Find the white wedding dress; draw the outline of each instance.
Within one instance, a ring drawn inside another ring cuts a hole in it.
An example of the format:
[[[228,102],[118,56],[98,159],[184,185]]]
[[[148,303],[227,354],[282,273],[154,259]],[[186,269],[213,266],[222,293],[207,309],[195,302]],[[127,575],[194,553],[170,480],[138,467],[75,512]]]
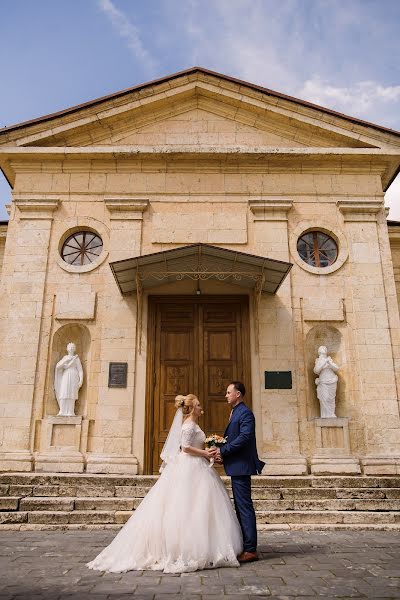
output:
[[[114,540],[87,566],[92,569],[110,572],[124,572],[130,570],[154,570],[172,573],[192,572],[201,569],[221,567],[238,567],[237,555],[242,552],[242,533],[234,509],[220,477],[206,459],[180,451],[165,467],[160,477]],[[205,434],[195,422],[185,422],[181,430],[181,447],[189,447],[204,448]]]

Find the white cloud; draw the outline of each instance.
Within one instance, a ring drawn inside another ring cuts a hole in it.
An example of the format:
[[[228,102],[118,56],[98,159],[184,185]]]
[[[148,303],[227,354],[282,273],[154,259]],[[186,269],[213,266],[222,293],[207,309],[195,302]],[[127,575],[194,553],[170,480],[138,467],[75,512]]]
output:
[[[273,2],[261,0],[221,0],[211,2],[204,0],[188,0],[182,3],[181,0],[169,0],[167,6],[174,19],[174,25],[179,33],[179,43],[176,47],[176,52],[185,52],[185,62],[187,66],[199,65],[258,84],[284,91],[290,89],[301,82],[297,61],[303,50],[303,39],[298,24],[292,20],[293,0],[281,0],[278,13],[274,8]],[[287,21],[291,21],[291,36],[287,35]]]
[[[168,0],[166,6],[172,11],[189,64],[204,66],[350,115],[395,129],[400,129],[399,109],[400,97],[400,85],[388,83],[371,76],[376,66],[372,63],[370,72],[367,67],[371,53],[368,44],[372,38],[380,48],[384,38],[389,46],[394,43],[389,33],[385,36],[376,13],[366,11],[362,1],[355,0],[343,11],[338,1],[314,0],[310,13],[303,10],[297,0],[280,0],[278,9],[272,0],[221,0],[210,2],[206,0],[188,0],[182,4],[180,0]],[[357,46],[353,47],[354,36],[359,30],[371,32]],[[365,61],[352,60],[359,52],[365,56]]]
[[[351,86],[335,86],[324,80],[315,78],[307,80],[297,93],[301,98],[316,104],[331,108],[344,113],[383,124],[383,120],[390,127],[395,128],[398,123],[398,104],[400,100],[400,85],[392,86],[386,86],[374,81],[360,81]]]
[[[140,36],[140,31],[132,21],[121,11],[117,8],[111,0],[99,0],[98,3],[100,9],[107,15],[118,34],[127,41],[127,45],[134,54],[138,60],[142,62],[144,68],[147,72],[152,74],[156,71],[157,63],[148,50],[144,46]]]
[[[400,175],[398,175],[389,188],[385,195],[385,205],[389,207],[390,209],[388,218],[391,220],[400,220]]]

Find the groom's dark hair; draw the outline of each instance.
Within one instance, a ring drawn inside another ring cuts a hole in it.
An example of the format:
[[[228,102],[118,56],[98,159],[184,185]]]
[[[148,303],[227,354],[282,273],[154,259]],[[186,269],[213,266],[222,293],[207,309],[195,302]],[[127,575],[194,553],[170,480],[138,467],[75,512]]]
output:
[[[245,387],[243,383],[239,381],[232,381],[231,384],[232,385],[234,386],[236,390],[240,392],[243,398],[245,395],[246,391]]]

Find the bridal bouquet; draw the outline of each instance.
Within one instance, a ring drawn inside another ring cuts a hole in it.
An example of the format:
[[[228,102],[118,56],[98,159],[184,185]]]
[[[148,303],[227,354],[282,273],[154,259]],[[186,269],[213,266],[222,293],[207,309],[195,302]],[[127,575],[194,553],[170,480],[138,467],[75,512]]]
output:
[[[227,437],[223,437],[216,434],[211,434],[213,435],[208,436],[205,441],[205,446],[206,448],[217,447],[221,448],[220,447],[227,443]],[[210,466],[211,468],[214,464],[214,459],[210,459]]]

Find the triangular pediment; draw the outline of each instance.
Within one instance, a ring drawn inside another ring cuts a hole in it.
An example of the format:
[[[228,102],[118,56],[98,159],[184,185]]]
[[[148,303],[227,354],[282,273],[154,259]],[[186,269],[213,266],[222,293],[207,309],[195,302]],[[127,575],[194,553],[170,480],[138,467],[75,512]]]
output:
[[[221,146],[228,145],[292,148],[301,147],[384,148],[400,146],[399,134],[303,101],[199,68],[186,71],[51,115],[8,128],[0,132],[0,145],[35,147],[76,147],[126,145],[138,146],[193,145]]]
[[[159,106],[138,111],[133,110],[114,118],[80,127],[76,130],[62,133],[40,140],[31,141],[28,145],[78,147],[95,145],[152,146],[180,146],[184,145],[229,146],[235,145],[244,147],[248,146],[291,147],[370,147],[358,140],[313,126],[295,121],[287,117],[264,110],[259,113],[244,103],[239,107],[215,98],[209,98],[196,91],[191,98],[184,98],[164,102]]]

